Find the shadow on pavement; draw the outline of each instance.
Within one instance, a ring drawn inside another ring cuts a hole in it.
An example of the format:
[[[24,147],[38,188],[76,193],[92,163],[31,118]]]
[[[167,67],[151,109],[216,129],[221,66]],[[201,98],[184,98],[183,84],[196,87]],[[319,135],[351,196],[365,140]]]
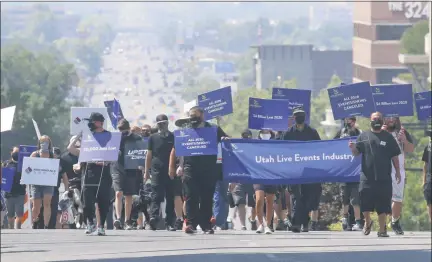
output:
[[[272,262],[343,262],[381,262],[386,261],[399,262],[414,261],[412,262],[430,261],[431,257],[431,250],[409,250],[391,251],[387,250],[385,251],[370,251],[336,252],[295,253],[270,253],[264,254],[260,253],[256,253],[208,254],[192,254],[178,255],[160,256],[136,258],[124,258],[102,259],[80,260],[72,260],[75,261],[116,262],[189,262],[237,262],[241,261],[254,262],[263,262],[267,261]]]

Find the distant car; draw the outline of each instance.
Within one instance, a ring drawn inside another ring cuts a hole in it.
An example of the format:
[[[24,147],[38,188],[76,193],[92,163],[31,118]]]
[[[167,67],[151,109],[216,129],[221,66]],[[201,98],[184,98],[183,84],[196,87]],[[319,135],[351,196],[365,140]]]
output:
[[[120,48],[119,50],[118,48],[118,53],[120,53],[120,54],[124,52],[124,50]]]

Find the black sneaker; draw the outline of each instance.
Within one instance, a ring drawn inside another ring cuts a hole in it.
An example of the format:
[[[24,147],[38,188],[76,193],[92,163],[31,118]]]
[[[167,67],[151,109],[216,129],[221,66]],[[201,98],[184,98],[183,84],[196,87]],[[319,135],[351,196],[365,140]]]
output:
[[[395,234],[398,235],[404,235],[404,232],[400,224],[399,219],[397,220],[396,221],[391,223],[391,227]]]
[[[303,232],[309,232],[309,224],[303,224],[301,230]]]
[[[156,231],[157,229],[158,220],[155,218],[151,218],[149,222],[149,226],[151,230]]]
[[[125,224],[125,230],[133,230],[133,226],[131,222],[129,221],[128,220]]]
[[[377,236],[380,238],[387,238],[390,236],[386,233],[388,232],[386,231],[382,232],[377,232]]]
[[[310,230],[313,231],[317,231],[318,227],[318,222],[316,221],[312,221],[311,224]]]
[[[291,227],[291,232],[296,233],[300,233],[301,232],[300,228],[301,230],[301,226],[294,225],[292,226]]]
[[[269,225],[268,228],[272,231],[270,232],[274,232],[275,231],[273,227],[273,224]]]
[[[32,225],[32,229],[38,229],[38,222],[36,221],[37,222],[33,222]]]
[[[119,230],[122,229],[121,223],[120,220],[115,220],[114,223],[114,228],[115,230]]]
[[[184,232],[187,234],[193,234],[197,232],[197,231],[193,226],[189,225],[187,225],[186,227],[185,225]]]
[[[177,219],[175,223],[175,226],[174,227],[178,230],[182,230],[184,221],[180,219]]]
[[[203,230],[204,234],[214,234],[214,230],[211,228],[209,229],[207,229]]]
[[[251,229],[252,231],[256,231],[257,229],[256,220],[251,220],[249,217],[248,219],[251,225]]]
[[[277,223],[276,230],[279,231],[285,231],[286,229],[284,222],[282,220],[278,220],[278,225]]]

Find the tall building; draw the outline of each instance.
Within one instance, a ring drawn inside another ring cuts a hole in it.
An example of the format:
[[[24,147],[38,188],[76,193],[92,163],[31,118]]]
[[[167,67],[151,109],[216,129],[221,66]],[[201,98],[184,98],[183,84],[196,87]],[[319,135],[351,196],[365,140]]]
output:
[[[325,88],[334,74],[338,75],[344,82],[351,82],[352,76],[352,72],[351,68],[352,62],[352,50],[317,50],[311,45],[262,45],[253,47],[257,49],[257,53],[254,59],[254,75],[257,89],[261,89],[272,88],[272,83],[288,80],[295,78],[299,89],[309,89],[315,91]]]
[[[428,2],[405,2],[397,1],[383,2],[373,1],[371,2],[355,2],[353,8],[353,14],[354,34],[352,46],[353,46],[353,82],[369,81],[373,84],[378,84],[391,83],[393,78],[400,74],[408,72],[405,66],[399,62],[400,45],[400,39],[406,29],[411,27],[415,23],[428,17],[430,7]]]

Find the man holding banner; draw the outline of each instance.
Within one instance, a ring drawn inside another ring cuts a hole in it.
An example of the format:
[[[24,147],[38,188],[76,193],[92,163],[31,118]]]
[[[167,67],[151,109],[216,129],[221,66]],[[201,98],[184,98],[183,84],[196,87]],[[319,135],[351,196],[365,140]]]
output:
[[[290,189],[293,201],[292,224],[291,231],[296,233],[300,232],[301,226],[303,232],[307,232],[309,227],[309,212],[312,211],[316,213],[312,218],[312,229],[315,230],[318,218],[317,209],[318,211],[322,189],[321,184],[305,184],[303,185],[290,185]],[[293,109],[293,115],[296,124],[291,127],[282,137],[281,140],[309,141],[316,140],[321,140],[321,139],[317,131],[305,123],[306,115],[304,110],[301,106]]]
[[[175,142],[176,146],[171,153],[169,170],[171,179],[176,176],[176,156],[183,156],[183,188],[186,205],[186,220],[185,233],[191,234],[196,232],[198,224],[204,232],[210,234],[214,234],[211,223],[213,200],[217,178],[217,143],[228,137],[220,127],[215,128],[209,123],[204,120],[204,112],[200,107],[194,106],[189,111],[190,118],[184,129],[176,131]]]
[[[379,223],[379,228],[378,237],[388,237],[386,225],[386,216],[391,213],[392,187],[392,164],[395,170],[395,177],[398,184],[400,183],[401,179],[399,160],[398,156],[401,152],[399,147],[392,135],[382,129],[383,123],[383,117],[381,113],[376,112],[371,115],[370,121],[371,127],[371,131],[366,131],[359,135],[356,142],[349,141],[349,146],[354,156],[362,155],[360,183],[359,190],[361,209],[365,218],[365,224],[363,230],[364,235],[369,235],[372,228],[372,223],[370,213],[376,211],[378,215]]]

